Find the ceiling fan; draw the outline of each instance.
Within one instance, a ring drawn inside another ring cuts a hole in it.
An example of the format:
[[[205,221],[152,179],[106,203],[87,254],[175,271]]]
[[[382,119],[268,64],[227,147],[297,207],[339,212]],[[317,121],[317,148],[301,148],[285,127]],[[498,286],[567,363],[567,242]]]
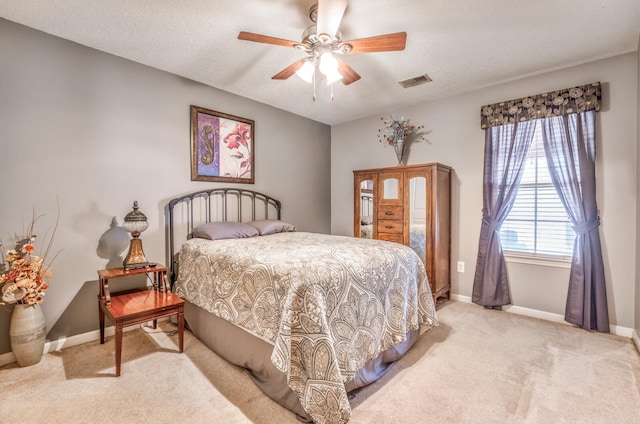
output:
[[[291,64],[273,76],[272,79],[286,80],[295,73],[306,81],[315,83],[316,68],[325,76],[328,85],[340,80],[344,85],[348,85],[360,79],[360,75],[339,56],[343,55],[376,52],[397,51],[404,50],[406,43],[406,32],[400,32],[357,39],[342,42],[341,35],[338,29],[347,6],[348,0],[318,0],[318,3],[310,7],[309,17],[314,24],[306,28],[302,35],[302,42],[297,42],[265,35],[242,31],[238,34],[238,39],[243,40],[295,48],[304,51],[307,55]]]

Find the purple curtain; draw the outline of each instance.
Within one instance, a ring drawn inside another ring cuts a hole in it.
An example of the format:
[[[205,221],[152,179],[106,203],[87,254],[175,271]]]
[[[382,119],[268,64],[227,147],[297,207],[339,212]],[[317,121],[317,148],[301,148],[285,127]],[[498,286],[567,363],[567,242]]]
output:
[[[488,308],[497,309],[511,303],[505,261],[499,235],[500,228],[512,208],[524,169],[527,155],[533,139],[535,120],[495,126],[485,130],[485,150],[483,188],[483,214],[475,276],[472,297],[473,302]]]
[[[542,120],[543,140],[546,157],[553,184],[573,224],[576,234],[565,314],[565,320],[588,330],[594,329],[601,332],[610,332],[603,260],[599,232],[599,220],[596,199],[595,164],[595,110],[544,119]]]

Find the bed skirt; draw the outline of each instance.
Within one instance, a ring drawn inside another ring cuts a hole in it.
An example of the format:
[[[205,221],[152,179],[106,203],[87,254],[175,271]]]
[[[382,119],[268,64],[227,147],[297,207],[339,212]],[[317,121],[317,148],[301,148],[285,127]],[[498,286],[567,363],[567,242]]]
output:
[[[266,395],[279,404],[295,413],[301,418],[311,422],[311,418],[303,408],[296,394],[287,384],[287,375],[276,368],[271,361],[273,346],[265,341],[187,301],[185,305],[185,317],[188,327],[194,334],[201,341],[214,352],[232,364],[246,369],[254,382]],[[372,383],[379,379],[389,370],[393,363],[402,357],[419,338],[419,329],[408,333],[405,341],[386,350],[377,357],[366,363],[364,367],[356,373],[354,379],[345,384],[345,390],[349,392]]]

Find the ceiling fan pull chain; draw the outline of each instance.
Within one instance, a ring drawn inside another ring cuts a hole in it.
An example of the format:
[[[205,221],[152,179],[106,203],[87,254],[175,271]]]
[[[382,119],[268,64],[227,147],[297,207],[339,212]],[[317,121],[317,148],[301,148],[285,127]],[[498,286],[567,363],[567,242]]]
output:
[[[313,77],[313,100],[315,103],[316,99],[316,86],[317,72],[314,72]]]
[[[331,84],[330,87],[330,93],[331,101],[334,101],[334,95],[333,84]]]

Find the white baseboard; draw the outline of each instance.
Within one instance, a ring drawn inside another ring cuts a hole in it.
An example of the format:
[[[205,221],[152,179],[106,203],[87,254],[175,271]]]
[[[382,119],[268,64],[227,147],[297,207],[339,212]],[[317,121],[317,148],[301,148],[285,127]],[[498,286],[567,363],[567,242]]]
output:
[[[12,351],[4,354],[0,355],[0,367],[11,363],[16,362],[16,360],[15,356]]]
[[[521,315],[545,320],[572,326],[573,324],[566,322],[563,315],[512,305],[503,307],[503,311]],[[611,334],[629,338],[632,338],[634,331],[632,328],[614,325],[610,325],[610,330]],[[451,299],[466,303],[471,303],[471,297],[457,294],[451,294]],[[636,345],[636,346],[640,346],[640,340]]]
[[[68,348],[82,344],[95,341],[100,339],[100,330],[95,330],[89,332],[68,337],[62,337],[56,340],[48,341],[45,343],[44,350],[44,354],[55,352]],[[17,361],[13,352],[9,352],[0,355],[0,367]],[[115,333],[115,326],[110,326],[105,328],[105,337],[112,337]],[[124,327],[123,332],[127,332],[139,328],[139,325],[133,325]],[[168,318],[157,319],[160,322]]]

